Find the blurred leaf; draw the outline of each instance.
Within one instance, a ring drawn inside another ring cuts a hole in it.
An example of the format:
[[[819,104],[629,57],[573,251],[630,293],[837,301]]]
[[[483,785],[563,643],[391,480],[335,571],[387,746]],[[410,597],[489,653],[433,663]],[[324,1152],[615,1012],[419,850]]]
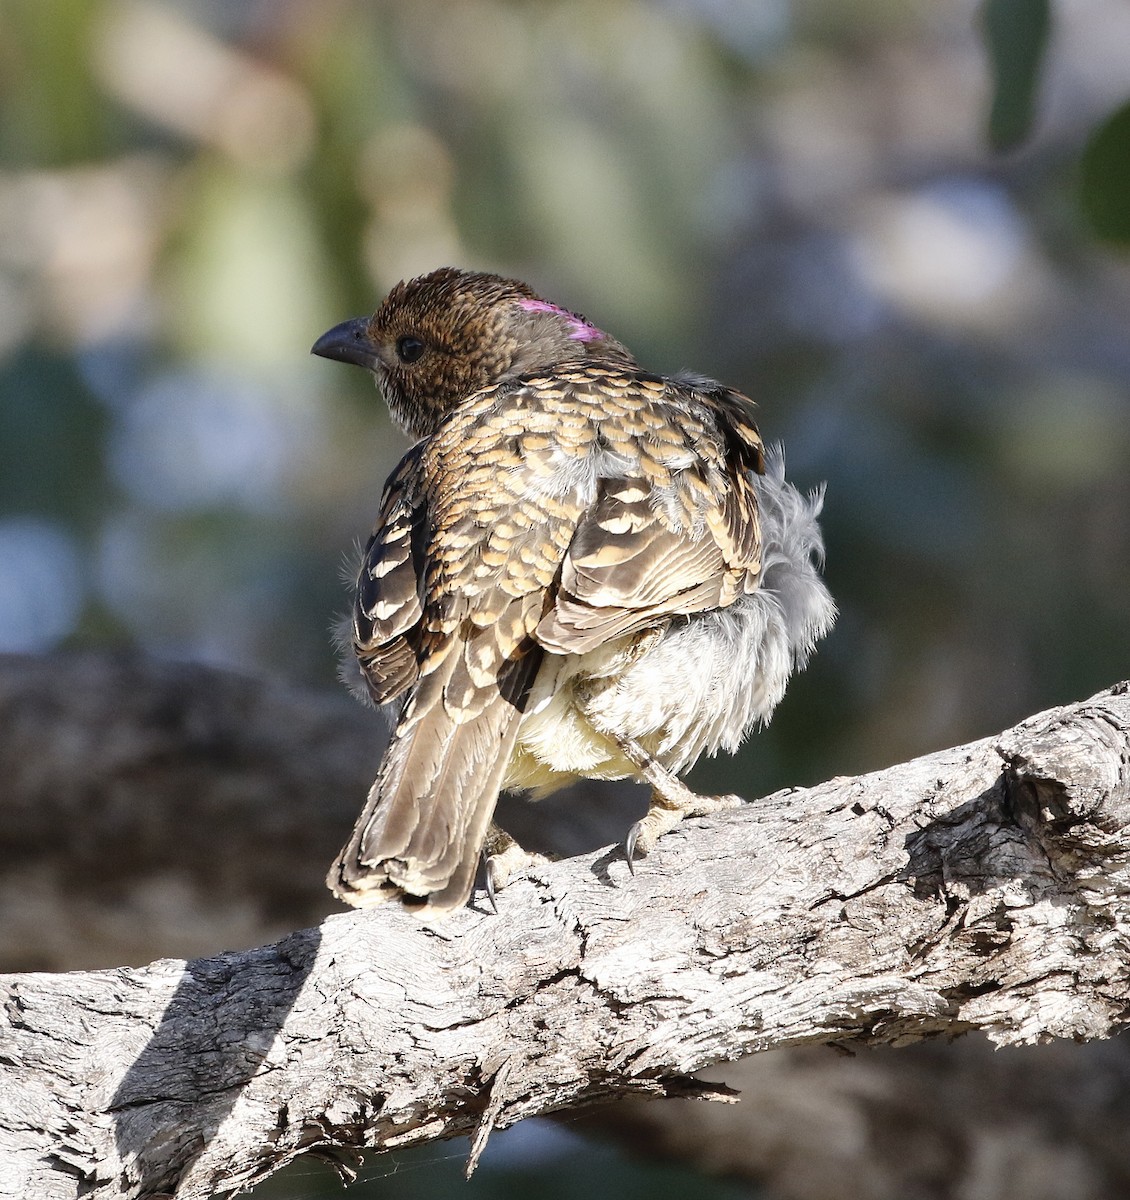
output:
[[[1081,202],[1084,215],[1094,234],[1102,239],[1130,246],[1130,101],[1112,114],[1092,135],[1085,149],[1081,164]]]
[[[180,250],[171,262],[170,287],[178,316],[175,333],[178,343],[193,355],[216,355],[249,368],[272,369],[310,341],[335,310],[332,287],[315,230],[316,219],[305,196],[286,181],[259,177],[235,170],[217,157],[199,163]]]
[[[1002,152],[1014,148],[1028,136],[1032,125],[1040,69],[1050,30],[1050,0],[986,0],[983,11],[983,28],[994,79],[994,90],[989,119],[989,140],[995,151]]]
[[[90,64],[91,30],[99,10],[96,0],[43,0],[37,3],[11,4],[3,14],[2,31],[4,37],[2,90],[3,104],[0,108],[0,156],[41,166],[81,162],[106,151],[111,141],[112,117],[97,92]]]
[[[104,411],[89,392],[71,360],[36,347],[27,347],[0,366],[0,514],[37,512],[87,523],[98,519],[106,492],[101,449],[105,437],[106,419]]]

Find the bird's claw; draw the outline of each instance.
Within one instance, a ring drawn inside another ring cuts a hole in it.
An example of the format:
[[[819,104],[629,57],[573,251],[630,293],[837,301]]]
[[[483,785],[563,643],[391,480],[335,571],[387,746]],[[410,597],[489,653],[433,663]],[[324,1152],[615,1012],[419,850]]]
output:
[[[624,843],[624,852],[629,871],[633,876],[636,874],[635,865],[636,860],[646,858],[654,847],[658,836],[653,826],[654,822],[645,817],[633,824],[628,833]]]
[[[707,815],[739,806],[744,802],[737,795],[699,796],[687,792],[685,806],[661,802],[654,802],[645,816],[631,827],[624,842],[624,853],[630,874],[635,875],[635,859],[646,857],[655,846],[660,837],[674,828],[686,817]]]
[[[494,914],[498,915],[497,893],[519,874],[547,863],[550,859],[544,855],[526,851],[506,833],[496,828],[490,835],[481,853],[484,875],[484,888],[488,902]]]
[[[634,876],[635,872],[634,862],[637,843],[640,833],[640,823],[636,822],[630,829],[625,840],[624,849],[627,865],[630,874]]]
[[[494,915],[498,915],[499,911],[496,898],[496,888],[494,876],[492,869],[490,856],[484,851],[482,855],[482,859],[484,870],[484,886],[488,902]]]

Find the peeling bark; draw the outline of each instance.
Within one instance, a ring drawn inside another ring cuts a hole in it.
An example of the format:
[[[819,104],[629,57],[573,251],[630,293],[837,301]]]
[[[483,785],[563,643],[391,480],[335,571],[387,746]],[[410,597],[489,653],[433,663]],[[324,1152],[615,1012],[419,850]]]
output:
[[[691,1073],[759,1050],[825,1041],[851,1049],[982,1029],[998,1045],[1108,1037],[1125,1022],[1130,830],[1130,689],[1125,684],[1082,704],[1041,714],[1002,735],[865,776],[777,794],[716,818],[692,821],[666,837],[631,879],[618,849],[542,867],[500,893],[498,917],[473,906],[430,928],[396,907],[338,916],[258,950],[133,969],[7,976],[5,1017],[0,1029],[0,1194],[43,1197],[209,1196],[252,1184],[301,1152],[404,1145],[478,1130],[480,1136],[525,1117],[626,1094],[710,1093]]]

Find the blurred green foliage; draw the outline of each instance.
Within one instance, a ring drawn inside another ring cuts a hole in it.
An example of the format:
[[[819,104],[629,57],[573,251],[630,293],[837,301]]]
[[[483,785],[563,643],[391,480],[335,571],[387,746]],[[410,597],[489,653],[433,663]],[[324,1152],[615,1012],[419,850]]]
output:
[[[1130,102],[1116,111],[1095,130],[1084,151],[1081,168],[1081,193],[1084,210],[1091,227],[1097,236],[1124,247],[1130,245]]]
[[[983,16],[985,38],[993,74],[993,95],[988,124],[989,140],[994,149],[1002,151],[1014,149],[1029,135],[1034,120],[1041,69],[1050,31],[1051,17],[1050,0],[985,0]]]

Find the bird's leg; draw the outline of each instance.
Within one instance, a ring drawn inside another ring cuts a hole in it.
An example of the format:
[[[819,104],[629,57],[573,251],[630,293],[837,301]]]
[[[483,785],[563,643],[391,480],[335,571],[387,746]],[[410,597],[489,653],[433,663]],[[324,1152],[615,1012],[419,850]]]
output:
[[[653,789],[648,813],[631,827],[625,843],[625,851],[629,869],[634,873],[634,856],[646,857],[661,836],[672,829],[688,816],[702,816],[738,806],[744,801],[737,795],[701,795],[694,792],[646,751],[637,741],[616,736],[613,740],[624,755],[639,771]]]
[[[482,851],[485,870],[485,882],[488,899],[492,908],[497,912],[495,894],[518,874],[551,861],[546,856],[524,850],[516,840],[491,821]]]

